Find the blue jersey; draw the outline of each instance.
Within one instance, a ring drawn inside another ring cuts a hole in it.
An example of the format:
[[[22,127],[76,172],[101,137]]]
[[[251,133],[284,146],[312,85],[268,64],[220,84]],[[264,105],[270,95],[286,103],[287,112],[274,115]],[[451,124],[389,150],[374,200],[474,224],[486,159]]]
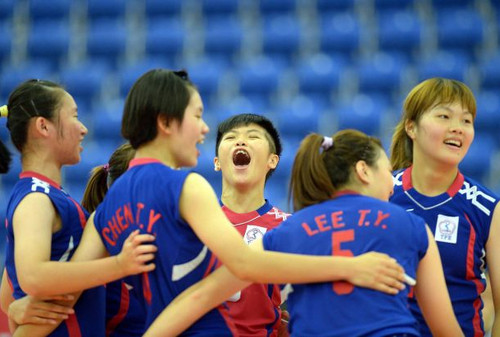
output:
[[[146,313],[145,309],[136,293],[131,291],[132,286],[127,283],[127,278],[106,284],[106,337],[139,337],[143,335],[145,330]]]
[[[484,336],[481,312],[483,305],[480,295],[485,289],[484,271],[485,267],[485,246],[488,238],[493,211],[498,201],[497,197],[481,185],[459,173],[447,192],[437,196],[430,197],[420,194],[412,185],[410,168],[396,172],[394,178],[394,194],[391,199],[392,202],[423,218],[433,232],[440,253],[447,285],[455,314],[466,336]],[[410,298],[412,311],[421,324],[421,333],[425,336],[431,336],[415,300]]]
[[[79,243],[88,216],[87,212],[56,183],[44,176],[33,172],[24,172],[20,174],[20,179],[14,187],[7,208],[6,218],[7,234],[6,265],[8,277],[13,290],[13,295],[15,299],[26,296],[19,284],[15,265],[14,254],[15,243],[12,223],[15,210],[20,202],[30,193],[44,193],[49,197],[57,213],[61,219],[62,228],[52,235],[50,260],[64,262],[70,259]],[[98,287],[84,291],[75,306],[75,315],[71,315],[49,336],[91,336],[104,335],[104,287]]]
[[[424,222],[419,218],[407,213],[398,206],[369,197],[349,192],[345,192],[330,200],[302,209],[264,236],[263,243],[266,250],[312,255],[357,256],[370,251],[376,251],[385,253],[396,259],[403,267],[408,275],[415,277],[419,261],[425,255],[428,245],[428,238]],[[370,289],[358,287],[346,282],[296,284],[288,298],[288,309],[291,317],[289,327],[292,336],[372,336],[387,336],[395,334],[417,335],[416,322],[409,309],[407,300],[408,288],[395,295],[390,295]]]
[[[131,232],[136,229],[156,235],[155,243],[158,249],[154,261],[156,268],[153,272],[129,278],[133,291],[141,298],[147,315],[145,326],[149,326],[152,322],[171,301],[184,290],[213,271],[217,262],[216,258],[199,239],[188,224],[182,219],[179,209],[179,200],[185,180],[189,172],[181,170],[174,170],[153,159],[133,159],[130,164],[129,170],[113,183],[104,200],[97,208],[94,220],[96,228],[111,256],[119,253],[124,242]],[[220,307],[209,312],[186,331],[185,335],[222,336],[231,336],[234,326],[228,317],[225,308]],[[197,205],[193,205],[194,213]]]

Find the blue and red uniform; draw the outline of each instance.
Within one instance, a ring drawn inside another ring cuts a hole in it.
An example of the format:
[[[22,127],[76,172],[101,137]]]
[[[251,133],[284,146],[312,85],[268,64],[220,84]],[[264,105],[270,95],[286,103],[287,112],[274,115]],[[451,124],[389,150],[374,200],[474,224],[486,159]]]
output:
[[[146,314],[145,309],[136,293],[131,291],[132,287],[125,278],[106,284],[106,337],[139,337],[143,336],[145,329]]]
[[[7,208],[6,218],[7,234],[6,268],[14,298],[18,299],[26,296],[19,284],[16,269],[14,255],[15,241],[12,224],[14,213],[19,203],[30,193],[43,193],[48,196],[61,220],[62,228],[52,235],[50,260],[63,262],[69,261],[80,241],[88,215],[81,205],[69,196],[57,183],[42,175],[28,171],[20,173],[20,179],[14,187]],[[104,302],[104,287],[101,286],[84,291],[74,307],[75,313],[48,336],[64,336],[68,337],[91,336],[104,336],[105,325],[104,317],[105,313]]]
[[[481,311],[483,304],[480,296],[486,285],[484,271],[486,267],[485,254],[485,247],[489,234],[493,211],[498,201],[497,197],[483,186],[459,173],[447,191],[440,195],[429,197],[421,194],[413,187],[411,177],[412,167],[404,170],[397,171],[394,176],[394,193],[390,201],[401,206],[408,211],[423,218],[433,233],[440,253],[447,285],[455,314],[463,331],[466,336],[476,337],[484,335],[484,331]],[[422,336],[432,336],[414,299],[410,299],[412,311],[420,323]]]
[[[182,219],[179,209],[179,201],[185,180],[190,172],[182,170],[171,169],[155,159],[133,159],[129,166],[129,170],[114,182],[103,201],[97,208],[94,220],[97,231],[110,254],[115,255],[119,253],[124,242],[131,232],[136,229],[156,235],[155,244],[158,248],[154,262],[157,268],[149,273],[127,278],[133,291],[141,298],[146,312],[146,328],[172,300],[184,290],[213,271],[217,263],[217,259],[199,239],[186,221]],[[185,335],[221,336],[231,336],[235,333],[234,326],[228,316],[227,308],[222,306],[209,312],[184,332]],[[194,212],[197,205],[193,205]]]
[[[428,246],[428,237],[423,220],[406,212],[398,206],[369,197],[350,192],[344,191],[335,198],[300,210],[274,230],[267,233],[263,239],[264,248],[268,250],[309,255],[357,256],[370,251],[376,251],[388,254],[400,263],[408,275],[415,277],[419,261],[426,253]],[[356,336],[368,336],[375,337],[402,334],[409,336],[418,336],[415,319],[412,315],[408,306],[408,287],[394,296],[366,288],[357,287],[349,283],[340,281],[324,283],[296,284],[288,297],[288,310],[290,314],[289,330],[292,336],[329,336],[333,337]]]
[[[280,306],[281,302],[280,289],[278,285],[268,284],[252,284],[231,298],[227,303],[232,318],[241,337],[264,337],[268,336],[275,337],[278,335],[278,328],[280,324],[281,312]],[[249,244],[256,239],[260,238],[268,231],[276,227],[290,215],[272,206],[267,200],[264,205],[258,209],[254,211],[246,213],[236,213],[232,211],[226,206],[222,206],[222,209],[230,221],[242,236],[247,244]]]

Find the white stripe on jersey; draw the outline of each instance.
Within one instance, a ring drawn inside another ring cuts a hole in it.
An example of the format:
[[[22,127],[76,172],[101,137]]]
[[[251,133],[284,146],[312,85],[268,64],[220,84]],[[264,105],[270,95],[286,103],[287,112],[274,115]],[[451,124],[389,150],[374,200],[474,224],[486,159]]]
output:
[[[188,274],[192,271],[202,263],[207,254],[208,250],[206,246],[205,245],[198,255],[193,259],[192,260],[182,264],[178,265],[174,265],[172,271],[172,281],[177,281],[179,280]]]

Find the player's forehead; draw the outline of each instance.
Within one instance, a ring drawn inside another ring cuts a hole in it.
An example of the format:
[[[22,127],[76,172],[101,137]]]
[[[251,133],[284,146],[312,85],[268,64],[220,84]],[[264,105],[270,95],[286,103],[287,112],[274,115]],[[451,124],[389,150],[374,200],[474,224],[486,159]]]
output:
[[[259,125],[255,123],[243,123],[234,126],[226,131],[223,135],[230,134],[246,134],[254,132],[259,133],[265,134],[267,132],[264,128]]]

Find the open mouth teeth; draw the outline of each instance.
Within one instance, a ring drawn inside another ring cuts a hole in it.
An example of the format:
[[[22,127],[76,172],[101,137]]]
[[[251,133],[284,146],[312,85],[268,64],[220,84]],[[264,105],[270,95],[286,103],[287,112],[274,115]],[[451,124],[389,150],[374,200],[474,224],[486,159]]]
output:
[[[249,164],[251,160],[250,156],[247,151],[243,150],[240,149],[240,150],[235,151],[233,155],[233,163],[237,166],[242,166],[247,165]]]
[[[461,147],[461,143],[460,141],[452,140],[449,140],[445,141],[445,144],[457,147]]]

